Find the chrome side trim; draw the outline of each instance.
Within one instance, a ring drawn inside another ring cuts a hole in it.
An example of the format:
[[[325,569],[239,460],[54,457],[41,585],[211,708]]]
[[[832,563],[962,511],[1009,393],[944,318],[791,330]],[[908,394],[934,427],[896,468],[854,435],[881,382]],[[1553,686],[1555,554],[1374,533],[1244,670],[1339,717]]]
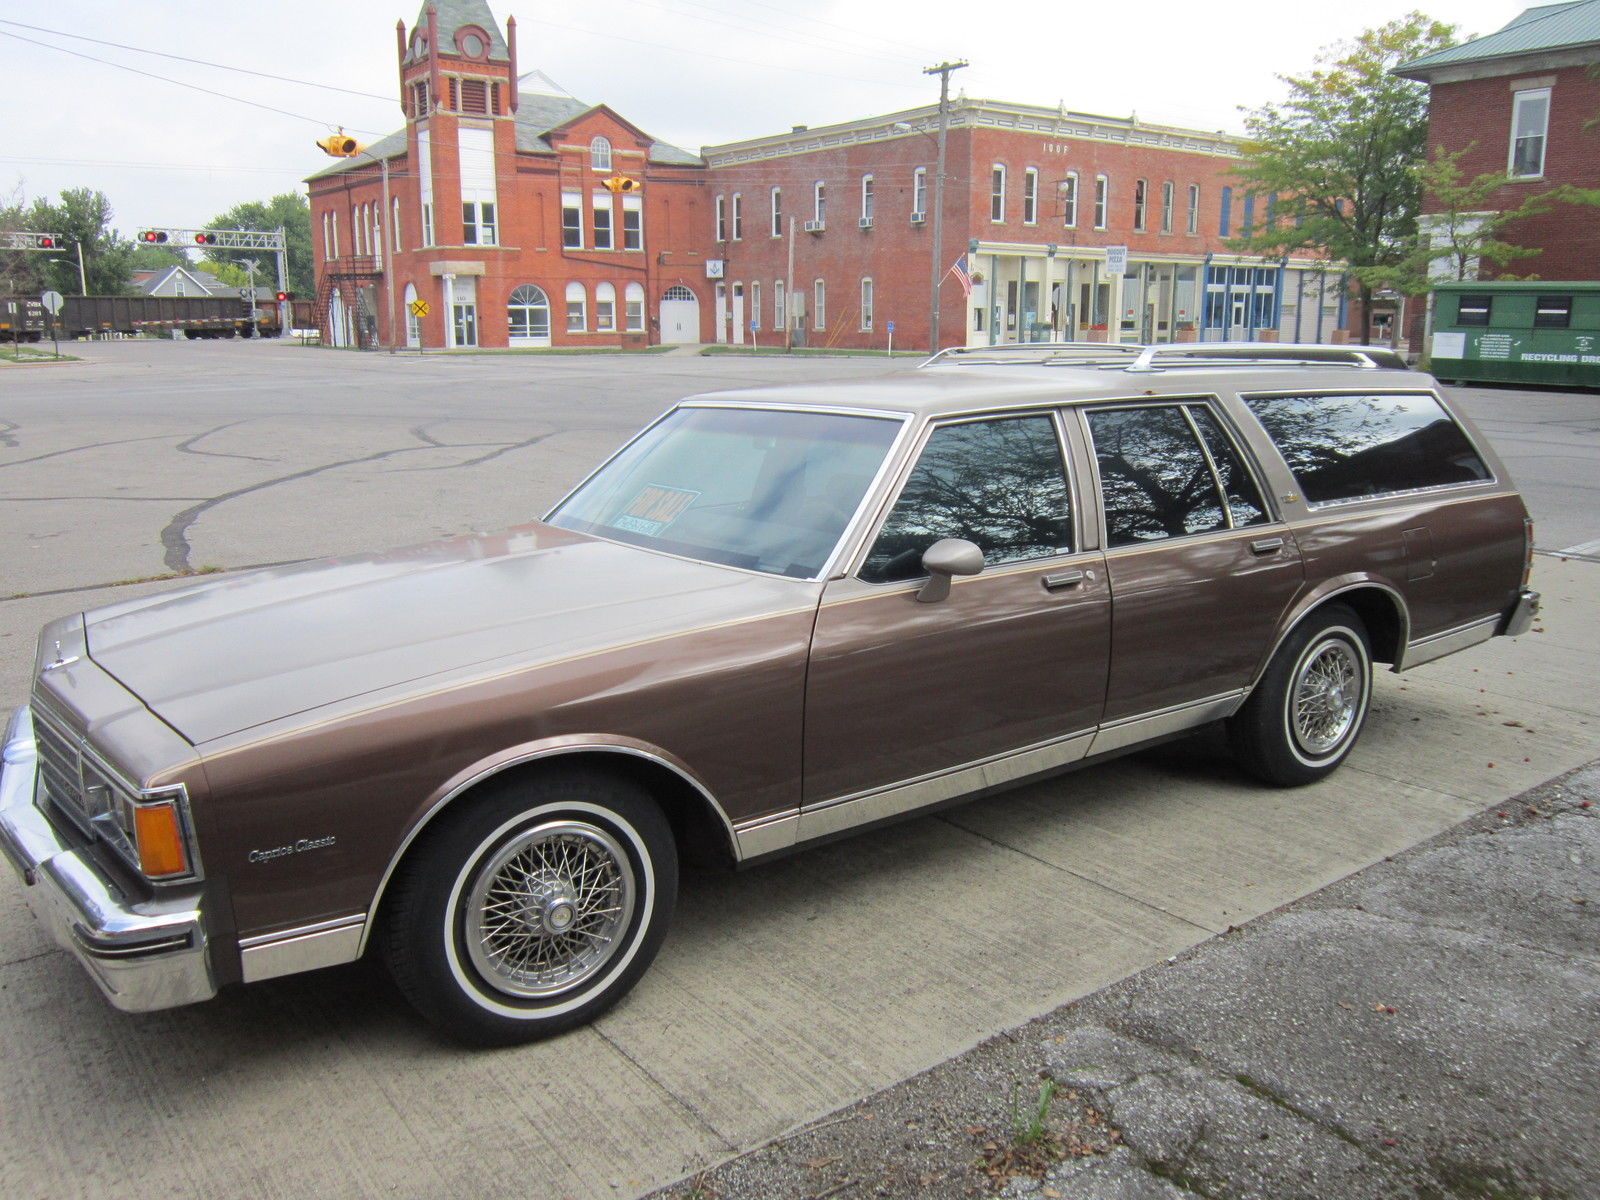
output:
[[[774,817],[764,817],[736,827],[737,849],[737,859],[742,862],[792,848],[798,843],[799,811],[789,811]]]
[[[1367,579],[1345,584],[1330,592],[1316,594],[1309,599],[1302,598],[1300,604],[1283,628],[1246,691],[1246,695],[1259,683],[1286,640],[1310,613],[1341,596],[1357,590],[1374,589],[1384,593],[1393,603],[1400,622],[1400,658],[1404,659],[1410,627],[1410,614],[1402,595],[1392,586],[1375,580]],[[1389,668],[1397,674],[1402,668],[1399,662]]]
[[[352,962],[360,956],[367,920],[366,914],[358,913],[349,916],[285,931],[241,939],[240,945],[243,982],[250,983],[305,971]]]
[[[1085,731],[1008,754],[998,755],[967,765],[927,775],[905,782],[836,798],[802,810],[798,817],[797,844],[896,816],[946,800],[1019,781],[1031,775],[1083,759],[1094,733]]]
[[[1395,667],[1397,671],[1407,670],[1452,654],[1488,640],[1494,636],[1502,618],[1497,615],[1479,620],[1407,643],[1403,655],[1403,661]]]
[[[1089,753],[1096,755],[1117,750],[1149,740],[1204,725],[1229,716],[1242,704],[1248,692],[1242,688],[1233,691],[1153,712],[1106,723],[1095,735]]]
[[[601,742],[563,743],[519,754],[477,772],[458,783],[432,804],[412,828],[392,855],[368,907],[357,953],[363,953],[376,922],[378,909],[394,872],[410,847],[423,830],[460,795],[488,779],[510,768],[541,759],[596,752],[624,755],[644,759],[667,769],[698,793],[721,821],[730,846],[737,856],[740,851],[740,842],[724,808],[708,790],[684,770],[662,756],[637,748]]]

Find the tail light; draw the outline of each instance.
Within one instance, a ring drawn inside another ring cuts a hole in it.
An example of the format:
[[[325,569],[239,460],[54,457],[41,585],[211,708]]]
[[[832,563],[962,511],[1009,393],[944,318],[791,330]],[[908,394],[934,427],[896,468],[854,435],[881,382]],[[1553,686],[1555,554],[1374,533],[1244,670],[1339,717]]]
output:
[[[1524,522],[1525,540],[1524,567],[1521,586],[1526,587],[1530,581],[1534,555],[1534,523],[1531,516],[1525,516]]]

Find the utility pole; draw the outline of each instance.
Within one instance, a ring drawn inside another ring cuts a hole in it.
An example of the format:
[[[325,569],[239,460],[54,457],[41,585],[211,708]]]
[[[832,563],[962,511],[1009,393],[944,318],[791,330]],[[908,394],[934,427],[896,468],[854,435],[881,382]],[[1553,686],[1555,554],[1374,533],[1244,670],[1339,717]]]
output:
[[[936,354],[940,349],[940,292],[945,271],[942,267],[943,257],[942,235],[946,165],[946,153],[949,112],[949,77],[953,71],[970,65],[966,60],[954,62],[947,61],[924,70],[924,74],[938,74],[941,80],[932,238],[930,298],[930,353]]]

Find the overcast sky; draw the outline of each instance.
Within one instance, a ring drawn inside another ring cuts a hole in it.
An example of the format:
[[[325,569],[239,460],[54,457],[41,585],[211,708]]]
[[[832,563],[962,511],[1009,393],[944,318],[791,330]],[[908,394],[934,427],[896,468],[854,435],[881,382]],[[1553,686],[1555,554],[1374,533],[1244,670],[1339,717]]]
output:
[[[688,149],[892,111],[937,100],[937,80],[921,70],[944,59],[971,61],[952,81],[969,95],[1209,129],[1240,130],[1240,111],[1283,96],[1275,76],[1308,68],[1321,48],[1399,16],[1408,8],[1375,0],[1270,7],[1157,2],[977,4],[932,0],[610,0],[602,5],[490,1],[497,18],[518,17],[520,70],[540,69],[582,101],[607,104],[657,137]],[[6,0],[0,7],[0,78],[6,82],[6,120],[0,128],[0,195],[53,196],[65,187],[91,186],[108,194],[124,235],[147,225],[196,228],[235,204],[302,187],[302,178],[329,162],[311,143],[340,125],[364,141],[399,127],[394,25],[418,18],[418,0],[278,0],[270,4],[174,0]],[[1424,11],[1476,35],[1499,29],[1528,5],[1510,0],[1441,0]]]

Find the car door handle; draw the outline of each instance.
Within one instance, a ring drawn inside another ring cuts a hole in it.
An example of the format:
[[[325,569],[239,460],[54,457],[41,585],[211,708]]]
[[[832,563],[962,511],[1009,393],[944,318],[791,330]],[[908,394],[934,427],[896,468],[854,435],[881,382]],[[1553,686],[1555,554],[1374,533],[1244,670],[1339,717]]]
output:
[[[1254,541],[1250,543],[1250,551],[1259,557],[1276,553],[1283,548],[1285,541],[1281,538],[1269,538]]]
[[[1085,573],[1080,570],[1070,570],[1041,577],[1041,583],[1046,591],[1056,591],[1079,586],[1085,580]]]

